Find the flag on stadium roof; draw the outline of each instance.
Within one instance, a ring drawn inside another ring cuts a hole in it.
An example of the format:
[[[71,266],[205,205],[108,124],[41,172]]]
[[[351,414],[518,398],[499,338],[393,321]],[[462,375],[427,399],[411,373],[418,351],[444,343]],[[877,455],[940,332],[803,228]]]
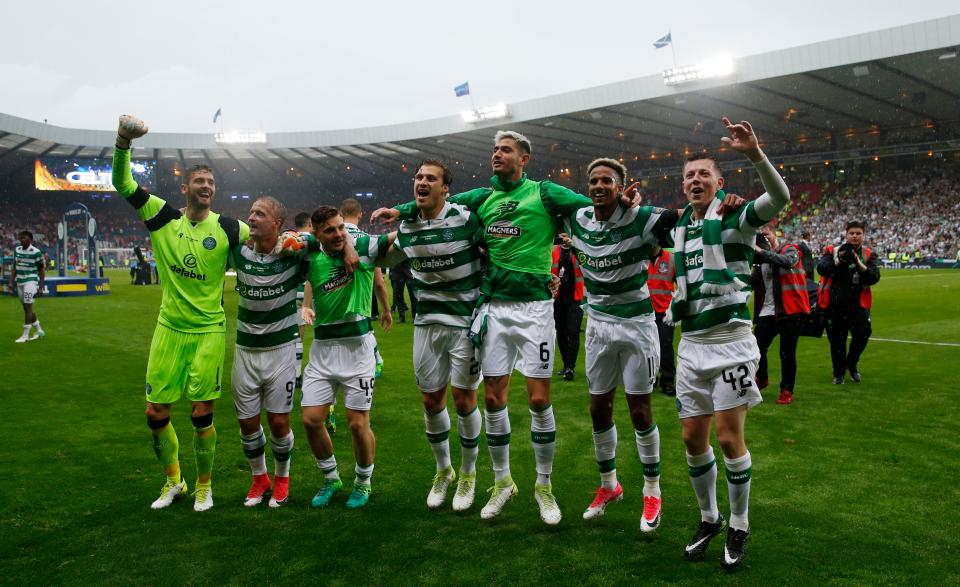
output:
[[[454,90],[457,97],[465,96],[470,94],[469,86],[469,82],[464,82],[464,83],[455,87]]]
[[[655,41],[653,45],[656,49],[662,48],[667,46],[672,43],[671,32],[668,32],[668,34]]]
[[[222,107],[219,107],[215,114],[213,118],[213,123],[216,123],[221,116],[222,114]]]

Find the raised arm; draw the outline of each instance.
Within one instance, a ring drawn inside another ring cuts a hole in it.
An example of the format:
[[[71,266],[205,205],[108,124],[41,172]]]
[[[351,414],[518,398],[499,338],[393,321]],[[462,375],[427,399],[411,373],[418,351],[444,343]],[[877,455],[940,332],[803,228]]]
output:
[[[414,220],[419,212],[415,201],[410,201],[391,208],[380,208],[374,211],[371,216],[371,223],[379,220],[384,224],[390,224],[398,220]],[[479,188],[448,197],[448,202],[460,204],[472,210],[476,210],[489,196],[493,191],[488,188]]]
[[[112,181],[114,186],[123,197],[127,198],[134,194],[138,186],[132,175],[130,165],[130,151],[132,140],[144,136],[148,131],[148,127],[145,122],[130,115],[122,115],[119,119],[112,170]]]
[[[131,153],[130,148],[133,140],[147,134],[148,127],[143,121],[128,115],[122,115],[119,121],[116,145],[113,157],[112,182],[117,191],[137,210],[140,217],[151,232],[157,230],[172,220],[182,216],[182,212],[174,208],[157,196],[148,193],[136,183],[132,175],[130,164]],[[244,230],[245,224],[241,223],[240,240],[245,240]]]
[[[790,199],[789,191],[781,176],[767,158],[759,146],[759,141],[749,121],[742,121],[738,124],[733,124],[728,117],[723,117],[722,121],[730,136],[721,138],[721,142],[725,146],[743,154],[754,164],[766,192],[754,201],[754,211],[761,224],[773,219],[787,204]]]

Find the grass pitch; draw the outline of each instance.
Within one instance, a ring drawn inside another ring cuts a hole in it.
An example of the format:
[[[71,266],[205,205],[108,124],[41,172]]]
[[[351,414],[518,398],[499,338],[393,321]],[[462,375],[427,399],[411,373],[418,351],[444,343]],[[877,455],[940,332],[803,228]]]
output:
[[[960,584],[957,531],[960,527],[955,389],[951,385],[960,347],[872,340],[861,362],[863,383],[832,386],[827,339],[801,339],[795,404],[776,406],[777,342],[771,350],[771,387],[748,418],[747,439],[754,463],[750,514],[751,538],[743,568],[731,578],[719,568],[723,537],[714,540],[703,562],[685,562],[682,551],[700,518],[688,477],[673,400],[655,393],[653,410],[661,430],[663,521],[655,535],[640,534],[642,474],[623,397],[617,399],[616,419],[620,433],[618,471],[626,496],[592,524],[580,519],[598,484],[582,365],[574,382],[554,381],[553,392],[558,428],[553,487],[565,517],[556,529],[541,523],[533,497],[535,473],[522,378],[515,377],[511,389],[512,471],[521,493],[492,524],[478,517],[492,479],[485,442],[481,442],[477,504],[465,515],[426,509],[425,499],[434,470],[411,366],[412,325],[405,324],[377,337],[387,366],[376,388],[372,423],[378,442],[371,503],[359,512],[345,509],[342,498],[326,510],[312,511],[308,502],[321,483],[295,411],[291,502],[277,511],[241,506],[250,479],[228,390],[219,401],[215,420],[220,434],[214,480],[215,509],[195,514],[188,499],[158,513],[148,508],[163,483],[143,417],[144,372],[161,293],[158,287],[131,287],[123,271],[111,272],[113,293],[103,297],[39,299],[36,308],[48,336],[42,341],[15,346],[23,314],[15,298],[0,297],[0,391],[4,472],[0,494],[0,576],[9,584],[568,584],[949,584]],[[874,338],[958,344],[960,340],[960,271],[885,271],[875,291]],[[194,466],[188,402],[182,400],[174,410],[185,477],[193,487]],[[354,460],[345,428],[334,437],[341,474],[349,488]],[[229,278],[225,301],[232,331],[238,302]],[[721,512],[728,513],[723,472],[717,486]],[[459,461],[454,419],[451,443],[455,466]],[[231,367],[233,337],[228,333],[227,373]]]

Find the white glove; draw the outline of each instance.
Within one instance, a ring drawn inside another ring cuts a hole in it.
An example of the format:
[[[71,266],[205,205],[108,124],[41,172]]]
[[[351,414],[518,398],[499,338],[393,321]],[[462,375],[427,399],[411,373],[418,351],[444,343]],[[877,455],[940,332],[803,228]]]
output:
[[[117,136],[117,145],[123,148],[129,148],[130,142],[134,139],[144,136],[149,130],[147,124],[142,120],[130,115],[120,115]]]

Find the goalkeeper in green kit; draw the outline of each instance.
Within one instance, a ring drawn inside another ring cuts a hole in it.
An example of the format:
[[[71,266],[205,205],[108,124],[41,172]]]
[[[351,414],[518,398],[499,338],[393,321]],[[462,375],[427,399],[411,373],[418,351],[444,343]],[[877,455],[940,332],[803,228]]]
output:
[[[162,199],[143,190],[133,179],[130,168],[130,141],[146,134],[148,129],[143,121],[124,114],[120,119],[113,161],[113,183],[118,192],[134,207],[150,232],[162,289],[162,302],[149,354],[146,378],[147,423],[152,432],[154,449],[166,477],[160,496],[150,505],[154,509],[166,508],[189,490],[180,470],[178,437],[170,420],[171,404],[178,400],[184,391],[191,401],[197,471],[194,511],[204,511],[213,507],[211,480],[217,437],[213,421],[213,403],[221,394],[225,344],[225,318],[222,302],[224,275],[230,249],[249,238],[249,227],[242,222],[210,211],[216,191],[215,179],[211,167],[199,165],[186,170],[180,190],[186,199],[186,208],[179,210]]]

